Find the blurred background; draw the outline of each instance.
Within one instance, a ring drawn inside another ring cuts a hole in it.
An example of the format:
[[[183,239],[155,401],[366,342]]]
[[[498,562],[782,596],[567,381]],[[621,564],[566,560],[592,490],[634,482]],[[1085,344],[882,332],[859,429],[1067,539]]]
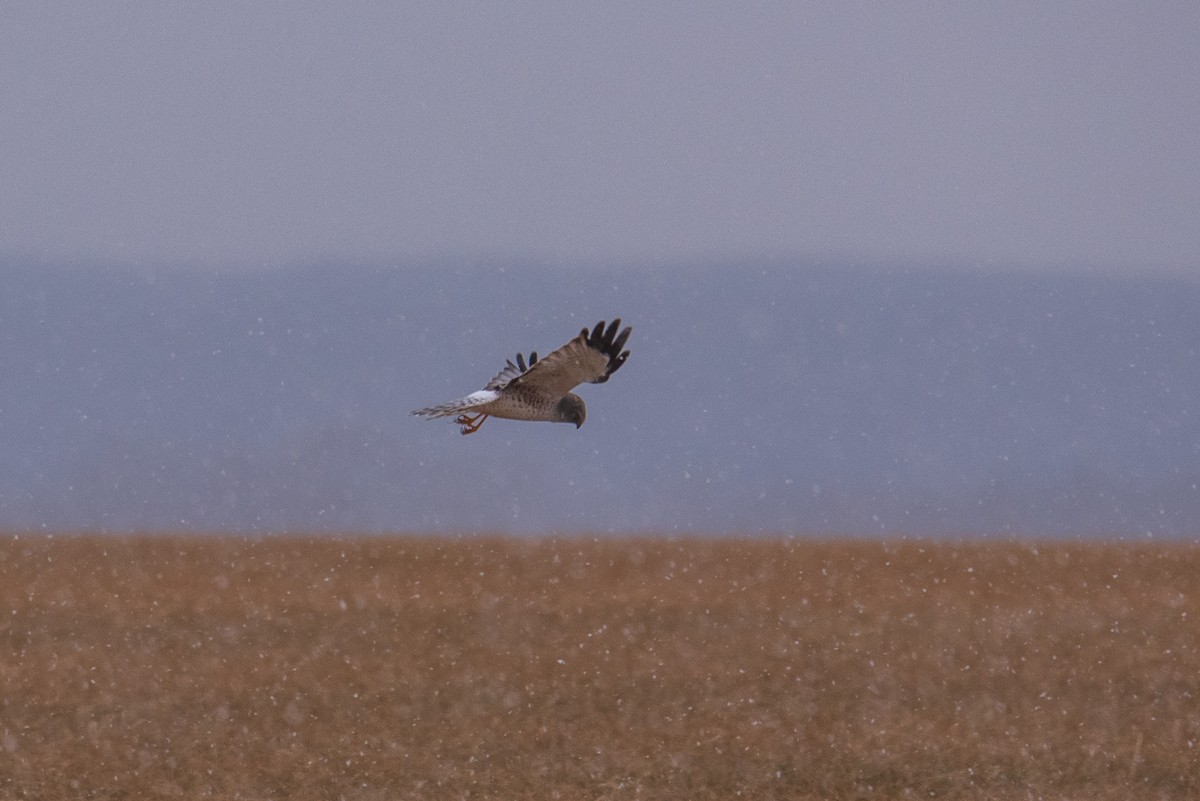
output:
[[[143,2],[69,7],[17,1],[0,8],[0,527],[11,530],[765,534],[1195,537],[1200,516],[1200,315],[1200,71],[1194,66],[1200,7],[1187,3],[873,5],[848,3],[503,5],[262,3],[210,8]],[[495,421],[465,439],[452,424],[411,418],[407,412],[477,390],[517,350],[547,352],[597,320],[620,316],[634,326],[629,364],[607,384],[580,389],[590,408],[584,428]]]

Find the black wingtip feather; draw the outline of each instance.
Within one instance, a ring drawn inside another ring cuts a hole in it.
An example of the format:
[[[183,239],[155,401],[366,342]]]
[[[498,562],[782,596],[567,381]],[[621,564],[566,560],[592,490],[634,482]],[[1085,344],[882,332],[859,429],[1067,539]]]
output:
[[[611,348],[613,351],[620,352],[624,347],[624,346],[632,332],[632,327],[626,327],[615,340],[613,340]]]
[[[614,318],[611,323],[600,321],[590,333],[586,327],[581,333],[587,340],[589,346],[608,357],[609,362],[603,374],[592,383],[603,383],[624,364],[630,354],[628,350],[622,350],[632,332],[632,327],[627,327],[618,334],[621,323],[621,318]]]

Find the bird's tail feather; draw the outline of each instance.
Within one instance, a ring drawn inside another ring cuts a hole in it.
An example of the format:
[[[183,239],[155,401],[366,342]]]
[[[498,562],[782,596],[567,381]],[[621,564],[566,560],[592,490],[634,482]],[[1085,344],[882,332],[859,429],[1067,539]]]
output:
[[[457,415],[474,409],[495,399],[497,393],[489,391],[480,391],[467,396],[450,402],[413,411],[412,415],[430,419]]]

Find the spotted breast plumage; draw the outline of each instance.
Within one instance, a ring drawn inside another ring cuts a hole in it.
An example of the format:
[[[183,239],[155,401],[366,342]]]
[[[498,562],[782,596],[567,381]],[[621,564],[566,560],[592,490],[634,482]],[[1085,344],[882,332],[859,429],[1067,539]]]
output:
[[[569,390],[583,383],[603,383],[624,364],[630,352],[623,349],[632,331],[631,327],[622,328],[619,317],[608,324],[601,320],[592,330],[584,328],[578,336],[540,360],[536,352],[530,352],[528,360],[518,352],[515,363],[509,359],[505,367],[480,390],[455,401],[414,411],[414,415],[429,418],[455,416],[463,434],[475,433],[488,417],[530,421],[569,422],[580,428],[587,416],[584,400]]]

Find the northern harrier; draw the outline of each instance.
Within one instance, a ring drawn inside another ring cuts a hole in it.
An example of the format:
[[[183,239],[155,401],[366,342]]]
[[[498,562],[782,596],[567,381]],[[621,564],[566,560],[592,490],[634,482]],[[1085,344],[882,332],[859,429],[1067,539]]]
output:
[[[488,382],[484,389],[449,403],[417,410],[411,414],[427,418],[434,418],[459,415],[455,420],[464,435],[474,433],[489,416],[517,420],[574,423],[578,429],[586,419],[585,401],[569,391],[583,382],[603,383],[625,363],[630,351],[621,351],[632,331],[630,326],[617,333],[621,322],[619,318],[607,325],[602,320],[590,331],[585,327],[578,336],[539,361],[536,351],[529,354],[528,361],[518,352],[515,364],[509,359],[504,369]]]

